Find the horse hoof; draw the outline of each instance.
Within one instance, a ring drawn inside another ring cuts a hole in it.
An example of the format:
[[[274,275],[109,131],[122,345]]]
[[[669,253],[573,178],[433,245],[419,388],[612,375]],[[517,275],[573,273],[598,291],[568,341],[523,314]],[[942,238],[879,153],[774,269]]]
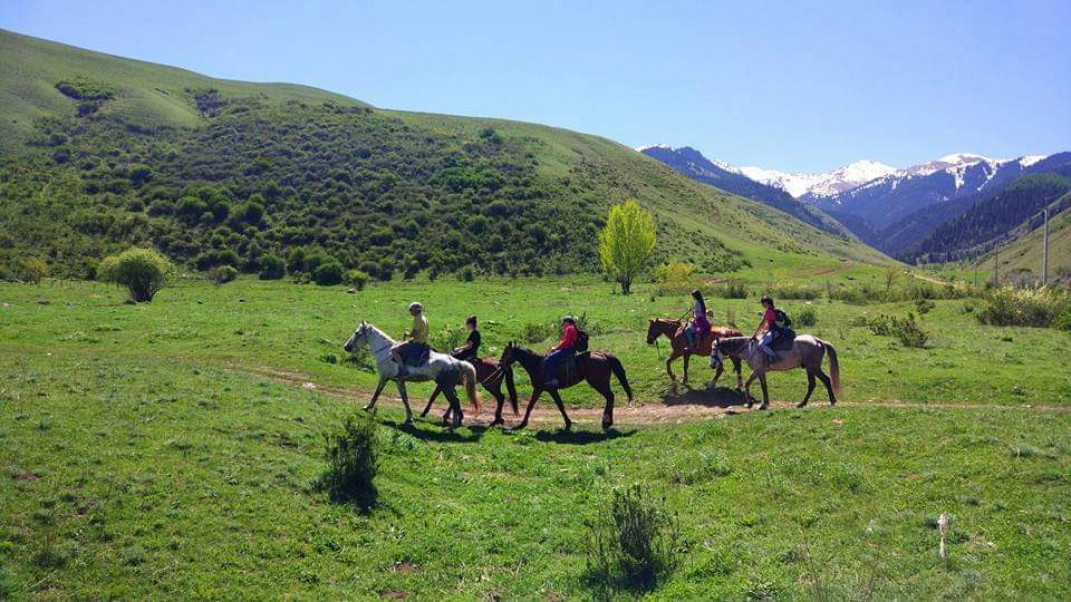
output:
[[[372,410],[372,406],[371,405],[367,405],[362,408],[364,411],[368,411]]]
[[[489,427],[494,427],[504,425],[505,421],[501,418],[497,418],[492,421],[489,425]]]
[[[768,404],[762,404],[761,406],[760,404],[759,410],[767,410],[768,408]]]
[[[807,403],[808,402],[799,402],[796,407],[798,408],[802,408],[806,407]]]
[[[571,422],[565,424],[562,430],[565,432],[570,432],[572,428],[572,424]]]

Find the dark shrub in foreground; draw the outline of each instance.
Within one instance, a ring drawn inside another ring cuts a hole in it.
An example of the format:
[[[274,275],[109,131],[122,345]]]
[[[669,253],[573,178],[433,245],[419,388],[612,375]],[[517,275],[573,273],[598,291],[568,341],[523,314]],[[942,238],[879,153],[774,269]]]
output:
[[[111,282],[127,288],[133,301],[138,302],[150,302],[158,291],[165,287],[170,280],[173,273],[173,267],[170,261],[158,252],[150,249],[133,248],[119,254],[104,258],[98,270],[98,275],[104,282]]]
[[[374,505],[377,492],[374,483],[378,467],[375,445],[375,423],[371,414],[361,412],[348,415],[336,429],[325,434],[327,467],[316,483],[317,488],[328,493],[332,501],[343,503],[354,503],[366,510]]]
[[[602,514],[602,518],[588,524],[589,538],[587,553],[587,575],[589,583],[605,597],[614,589],[624,589],[636,592],[651,591],[668,578],[676,566],[677,546],[679,534],[677,517],[664,509],[664,499],[657,499],[638,484],[628,488],[615,490],[608,508]]]

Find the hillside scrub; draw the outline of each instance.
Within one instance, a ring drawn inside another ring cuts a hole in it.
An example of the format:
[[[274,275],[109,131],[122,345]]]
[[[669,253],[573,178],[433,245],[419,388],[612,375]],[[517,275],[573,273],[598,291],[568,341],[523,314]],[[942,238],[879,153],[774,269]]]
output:
[[[376,502],[377,492],[374,482],[379,466],[376,448],[374,415],[366,412],[353,412],[344,417],[340,425],[324,434],[327,467],[315,483],[317,488],[328,493],[331,500],[337,503],[353,503],[363,510],[370,510]]]
[[[984,298],[981,309],[975,313],[979,323],[998,326],[1055,327],[1062,330],[1071,330],[1071,295],[1062,290],[1045,288],[1035,289],[1016,289],[1009,287],[1004,287],[987,292]]]
[[[671,574],[677,563],[679,529],[678,518],[666,509],[666,500],[654,497],[648,489],[637,484],[630,487],[613,490],[609,503],[599,518],[588,523],[587,580],[601,597],[608,597],[612,590],[621,589],[640,593],[653,590]]]
[[[169,260],[154,250],[142,248],[132,248],[117,255],[109,256],[102,261],[98,269],[99,276],[102,281],[114,283],[127,289],[132,300],[136,302],[151,302],[156,294],[169,283],[175,271]]]

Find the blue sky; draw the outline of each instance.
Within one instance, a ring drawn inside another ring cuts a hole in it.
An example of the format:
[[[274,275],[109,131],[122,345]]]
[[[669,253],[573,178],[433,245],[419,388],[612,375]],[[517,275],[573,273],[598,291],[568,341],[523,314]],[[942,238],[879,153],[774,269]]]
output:
[[[95,50],[179,66],[221,78],[304,83],[343,93],[386,108],[509,118],[549,124],[606,136],[631,146],[655,142],[695,146],[712,158],[785,170],[823,171],[864,157],[901,167],[955,152],[973,152],[1000,158],[1071,150],[1071,1],[888,2],[884,3],[810,2],[507,2],[268,2],[4,0],[0,5],[0,27]]]

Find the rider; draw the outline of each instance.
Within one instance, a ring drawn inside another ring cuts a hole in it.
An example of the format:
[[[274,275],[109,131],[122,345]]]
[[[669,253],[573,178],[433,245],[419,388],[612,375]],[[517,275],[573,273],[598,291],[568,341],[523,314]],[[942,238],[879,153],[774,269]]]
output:
[[[398,377],[404,377],[408,371],[404,359],[405,355],[410,354],[422,355],[428,346],[429,327],[428,320],[424,317],[422,303],[414,302],[409,305],[409,312],[413,317],[413,323],[411,329],[406,334],[406,340],[391,349],[393,360],[399,364]]]
[[[772,348],[771,344],[781,333],[781,329],[777,322],[777,312],[773,300],[767,296],[760,301],[765,308],[761,322],[752,338],[758,338],[761,332],[760,346],[761,350],[769,356],[772,362],[776,363],[780,360],[779,356]]]
[[[694,301],[694,305],[691,311],[692,315],[691,328],[686,328],[685,333],[687,340],[686,352],[691,353],[693,349],[702,343],[704,337],[710,333],[711,329],[711,325],[709,321],[704,299],[701,292],[697,289],[692,292],[692,297]]]
[[[575,320],[572,316],[568,315],[562,318],[562,338],[545,358],[545,368],[548,378],[546,384],[547,388],[558,388],[559,365],[573,350],[577,343],[579,336]]]
[[[478,353],[481,342],[481,335],[478,329],[477,316],[473,315],[467,318],[466,323],[466,327],[469,331],[468,337],[465,343],[453,350],[452,355],[457,359],[472,362],[478,358]]]

